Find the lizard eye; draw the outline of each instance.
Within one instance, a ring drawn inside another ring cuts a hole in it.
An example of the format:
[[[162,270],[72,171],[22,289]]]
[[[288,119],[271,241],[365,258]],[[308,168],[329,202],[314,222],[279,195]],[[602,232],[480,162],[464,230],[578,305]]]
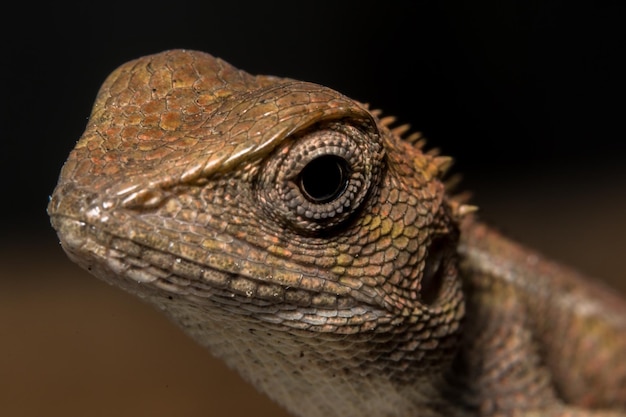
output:
[[[265,212],[282,223],[300,230],[313,233],[336,226],[349,218],[359,207],[365,199],[376,180],[382,166],[383,154],[382,147],[376,133],[368,133],[357,127],[343,123],[335,123],[296,134],[271,156],[261,172],[258,190],[258,201],[262,202]]]
[[[299,177],[299,187],[305,197],[314,203],[327,203],[339,197],[345,190],[348,185],[350,177],[350,169],[348,161],[335,155],[324,155],[310,161],[301,171]]]

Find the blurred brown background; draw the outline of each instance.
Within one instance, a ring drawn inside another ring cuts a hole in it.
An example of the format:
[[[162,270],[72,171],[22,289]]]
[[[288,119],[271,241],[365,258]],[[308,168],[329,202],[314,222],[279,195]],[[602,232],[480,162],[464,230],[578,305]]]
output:
[[[185,336],[157,312],[133,298],[96,280],[69,262],[61,250],[44,211],[62,163],[83,129],[98,87],[109,72],[129,59],[171,48],[192,48],[209,52],[253,73],[268,73],[322,83],[382,109],[424,132],[432,144],[457,159],[457,171],[464,173],[464,187],[473,191],[483,217],[515,238],[589,274],[606,280],[626,294],[626,267],[623,261],[626,237],[626,144],[623,123],[623,90],[618,82],[623,76],[624,4],[593,2],[491,0],[482,2],[421,1],[403,5],[367,5],[363,2],[244,4],[153,3],[149,5],[101,3],[71,7],[19,5],[9,17],[18,29],[2,29],[7,48],[2,57],[4,76],[0,130],[2,190],[0,220],[0,414],[10,416],[212,416],[285,415]]]

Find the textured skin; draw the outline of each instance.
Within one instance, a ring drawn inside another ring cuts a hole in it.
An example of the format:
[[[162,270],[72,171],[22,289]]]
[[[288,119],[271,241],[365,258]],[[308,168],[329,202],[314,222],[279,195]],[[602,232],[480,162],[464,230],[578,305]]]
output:
[[[415,135],[403,140],[404,127],[389,129],[390,119],[383,119],[363,105],[320,85],[266,76],[252,76],[201,52],[174,50],[128,62],[111,74],[100,90],[86,130],[65,164],[47,210],[69,257],[95,275],[160,307],[173,321],[258,388],[298,416],[626,416],[626,302],[582,276],[504,238],[475,219],[470,207],[447,194],[441,179],[451,159],[422,151]]]

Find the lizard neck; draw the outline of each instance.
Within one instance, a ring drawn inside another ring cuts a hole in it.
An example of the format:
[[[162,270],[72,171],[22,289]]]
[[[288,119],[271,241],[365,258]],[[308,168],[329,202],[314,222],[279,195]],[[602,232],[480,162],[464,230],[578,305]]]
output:
[[[388,364],[369,362],[358,352],[366,352],[372,348],[365,339],[361,340],[356,335],[316,334],[261,323],[256,319],[244,319],[239,315],[211,306],[205,299],[202,304],[167,303],[167,311],[180,326],[198,342],[241,374],[243,378],[295,415],[302,417],[332,417],[404,416],[413,415],[428,416],[455,415],[448,401],[443,400],[444,376],[445,370],[443,366],[432,366],[417,370],[409,367],[390,376],[389,369],[394,368]],[[197,318],[211,316],[211,322],[202,321]],[[165,300],[150,300],[156,304],[161,304]]]

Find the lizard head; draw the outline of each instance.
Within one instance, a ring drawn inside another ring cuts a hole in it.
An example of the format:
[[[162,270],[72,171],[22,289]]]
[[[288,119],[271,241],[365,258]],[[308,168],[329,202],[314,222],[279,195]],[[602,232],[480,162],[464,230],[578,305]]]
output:
[[[456,261],[457,225],[464,207],[448,196],[440,178],[451,160],[426,153],[400,136],[404,128],[389,129],[389,119],[380,119],[377,112],[326,87],[287,79],[247,74],[212,56],[199,52],[174,50],[128,62],[111,74],[100,90],[86,130],[64,166],[47,211],[69,257],[99,277],[163,308],[175,322],[265,391],[292,409],[288,398],[317,400],[305,387],[324,375],[346,382],[355,374],[369,381],[417,381],[441,372],[453,357],[464,308]],[[305,384],[292,383],[293,370],[284,364],[297,365]],[[275,389],[274,380],[287,381],[286,395]],[[364,405],[369,391],[361,387]]]

